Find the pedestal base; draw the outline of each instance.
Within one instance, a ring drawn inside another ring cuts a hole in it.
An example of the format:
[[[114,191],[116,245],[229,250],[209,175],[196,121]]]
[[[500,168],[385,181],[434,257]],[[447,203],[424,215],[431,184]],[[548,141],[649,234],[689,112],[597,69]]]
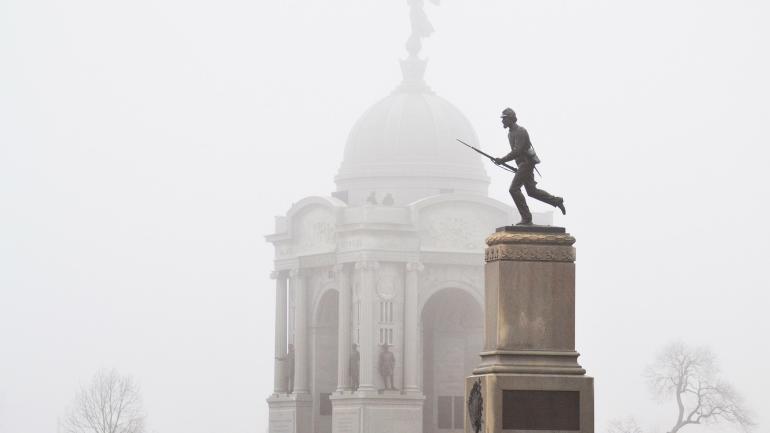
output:
[[[532,374],[488,374],[471,376],[466,379],[466,406],[465,433],[534,433],[546,431],[550,433],[594,433],[594,411],[593,378],[585,376]]]
[[[422,413],[424,396],[420,394],[402,394],[398,391],[387,391],[366,393],[361,391],[348,393],[335,393],[330,398],[332,402],[332,433],[422,433]]]
[[[494,374],[540,374],[563,375],[585,375],[587,371],[578,364],[577,360],[579,353],[575,351],[520,350],[492,350],[479,353],[483,362],[473,371],[473,375]]]
[[[269,407],[269,433],[306,433],[312,431],[312,397],[308,394],[275,394],[267,399]]]

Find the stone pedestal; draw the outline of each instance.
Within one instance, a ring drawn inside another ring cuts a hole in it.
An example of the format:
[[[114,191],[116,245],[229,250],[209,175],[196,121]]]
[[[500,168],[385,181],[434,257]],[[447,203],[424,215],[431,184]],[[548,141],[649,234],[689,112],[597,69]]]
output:
[[[269,407],[269,433],[305,433],[312,432],[312,399],[309,394],[303,393],[301,394],[275,394],[267,400]]]
[[[398,391],[362,392],[352,392],[336,393],[331,396],[333,410],[332,423],[332,433],[423,433],[422,414],[424,397],[419,394],[403,394]]]
[[[485,339],[480,364],[466,380],[466,433],[530,433],[538,431],[594,433],[593,380],[577,362],[579,354],[575,350],[575,260],[574,238],[559,227],[543,226],[516,226],[500,228],[487,239],[485,274]]]

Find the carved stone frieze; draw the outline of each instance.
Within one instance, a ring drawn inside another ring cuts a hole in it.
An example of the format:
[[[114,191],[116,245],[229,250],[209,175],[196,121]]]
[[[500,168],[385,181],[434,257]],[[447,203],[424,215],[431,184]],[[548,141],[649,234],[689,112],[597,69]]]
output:
[[[482,231],[469,220],[456,216],[445,216],[437,215],[426,226],[427,236],[428,242],[424,242],[426,246],[438,249],[459,250],[472,250],[481,247],[480,242],[480,236],[473,236]]]
[[[396,283],[393,278],[381,277],[378,281],[376,290],[379,297],[384,300],[389,300],[393,299],[396,295]]]
[[[384,300],[393,300],[397,295],[403,291],[403,275],[401,271],[393,265],[387,265],[380,268],[377,279],[376,291],[379,297]]]
[[[338,241],[338,247],[339,251],[343,251],[358,250],[363,248],[363,240],[360,238],[343,238]]]
[[[575,243],[575,238],[567,233],[545,233],[523,232],[496,232],[486,238],[486,245],[491,246],[502,244],[535,244],[558,245],[565,245],[570,246]]]
[[[378,250],[416,250],[418,246],[417,240],[410,234],[405,234],[387,233],[380,231],[364,232],[359,231],[352,233],[342,233],[338,235],[337,243],[338,251],[354,251],[363,249]]]
[[[484,247],[482,240],[484,236],[500,224],[500,215],[474,203],[452,203],[426,209],[420,213],[420,232],[423,249],[447,251],[481,251]]]
[[[486,242],[488,246],[485,252],[485,262],[498,261],[533,261],[556,262],[574,262],[576,257],[575,247],[571,246],[575,243],[575,238],[567,233],[553,233],[530,231],[499,231],[487,237]]]
[[[486,249],[485,259],[487,262],[496,261],[536,261],[559,262],[574,262],[576,258],[576,249],[570,246],[548,245],[513,245],[493,245]]]
[[[294,226],[293,238],[294,248],[293,253],[297,255],[317,253],[333,250],[336,246],[335,241],[336,223],[334,215],[327,209],[320,207],[314,207],[305,211],[293,222]]]

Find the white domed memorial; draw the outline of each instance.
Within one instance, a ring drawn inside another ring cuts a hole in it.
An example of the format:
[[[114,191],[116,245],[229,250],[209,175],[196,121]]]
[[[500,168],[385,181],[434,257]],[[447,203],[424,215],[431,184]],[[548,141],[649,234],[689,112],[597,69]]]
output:
[[[468,119],[453,105],[433,92],[422,79],[426,62],[419,58],[420,39],[432,31],[422,9],[422,1],[411,0],[412,35],[406,45],[410,56],[402,62],[403,82],[389,95],[369,108],[352,127],[336,180],[337,190],[328,197],[307,197],[294,204],[284,216],[277,217],[275,233],[266,237],[275,247],[276,314],[274,391],[269,398],[269,433],[455,433],[463,431],[465,379],[479,363],[483,337],[484,273],[484,240],[489,233],[516,220],[512,207],[488,197],[489,180],[480,157],[455,141],[457,137],[476,145],[478,138]],[[534,215],[539,224],[551,224],[551,212]]]

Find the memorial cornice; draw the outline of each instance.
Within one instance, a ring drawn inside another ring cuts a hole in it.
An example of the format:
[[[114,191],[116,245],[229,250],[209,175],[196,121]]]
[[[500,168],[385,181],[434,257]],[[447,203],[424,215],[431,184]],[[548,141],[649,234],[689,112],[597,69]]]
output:
[[[361,223],[355,222],[353,223],[346,223],[337,225],[336,228],[338,233],[346,233],[366,231],[379,232],[393,232],[407,234],[409,235],[417,233],[418,229],[411,223],[406,224],[396,223]]]
[[[284,271],[293,268],[316,268],[332,266],[340,261],[337,257],[337,253],[323,253],[325,254],[310,255],[304,256],[283,258],[275,260],[274,263],[276,270]]]
[[[298,258],[299,264],[301,268],[316,268],[327,267],[332,266],[338,262],[336,254],[332,252],[333,253],[327,253],[314,255],[302,256]]]
[[[337,262],[352,263],[363,261],[369,261],[390,262],[403,263],[415,261],[420,257],[417,251],[400,251],[364,250],[350,250],[352,251],[341,252],[337,254]]]
[[[363,260],[355,263],[355,269],[358,270],[375,270],[379,269],[380,265],[378,261],[374,260]]]
[[[426,251],[420,251],[420,261],[424,264],[455,265],[479,266],[483,265],[484,256],[483,252],[448,252]]]
[[[420,262],[407,262],[406,265],[406,270],[409,272],[422,272],[425,268],[425,266]]]

